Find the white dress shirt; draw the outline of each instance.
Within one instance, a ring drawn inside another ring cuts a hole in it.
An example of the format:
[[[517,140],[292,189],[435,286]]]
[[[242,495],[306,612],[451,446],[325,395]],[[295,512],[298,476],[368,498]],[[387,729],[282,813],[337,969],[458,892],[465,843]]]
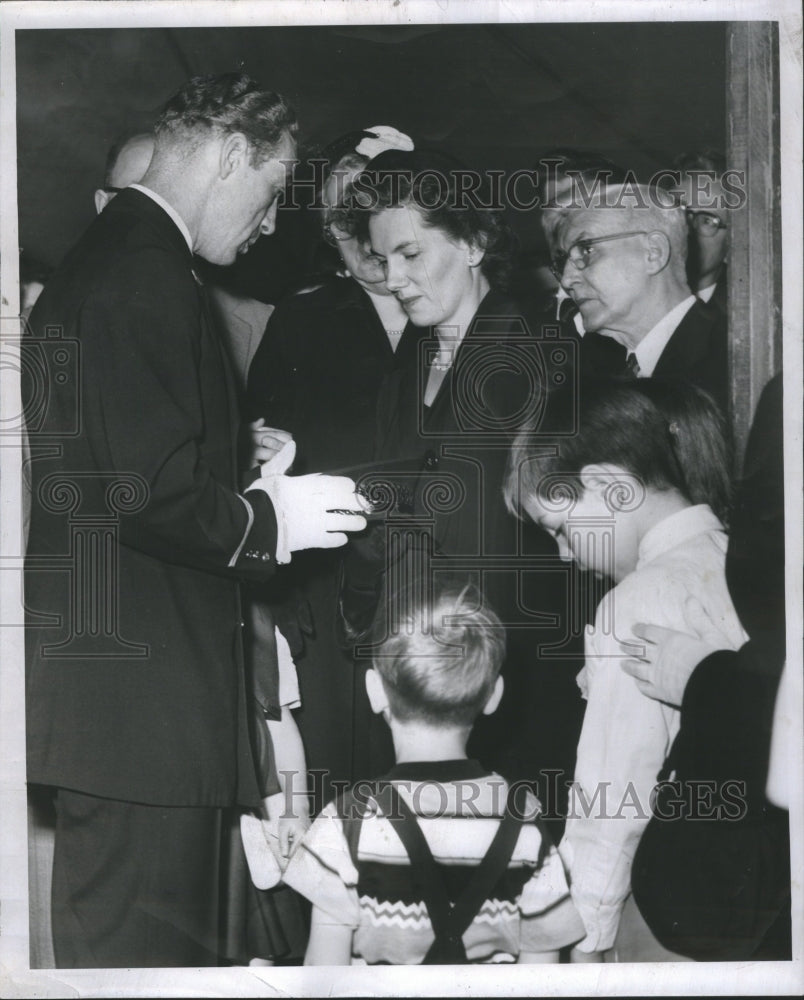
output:
[[[716,282],[702,289],[699,289],[696,293],[697,298],[698,298],[704,302],[710,302],[716,288]]]
[[[635,354],[639,369],[639,377],[651,377],[661,355],[675,331],[688,311],[694,304],[696,300],[695,295],[690,295],[666,314],[645,336],[631,353]]]
[[[134,189],[149,197],[167,213],[179,229],[183,236],[191,252],[193,251],[192,240],[188,227],[178,212],[163,198],[158,194],[149,188],[137,183],[133,183],[128,186]]]
[[[587,704],[577,755],[575,781],[570,795],[569,814],[560,852],[569,870],[573,900],[588,933],[578,946],[584,952],[608,950],[614,944],[623,905],[629,895],[632,859],[651,813],[650,795],[681,723],[679,710],[641,694],[634,679],[620,668],[624,655],[618,643],[632,638],[632,627],[637,621],[689,632],[685,619],[685,601],[694,595],[736,649],[747,639],[729,597],[725,577],[726,536],[719,521],[707,504],[683,509],[650,528],[640,543],[637,568],[606,595],[597,610],[595,624],[587,629],[585,666],[577,678]]]

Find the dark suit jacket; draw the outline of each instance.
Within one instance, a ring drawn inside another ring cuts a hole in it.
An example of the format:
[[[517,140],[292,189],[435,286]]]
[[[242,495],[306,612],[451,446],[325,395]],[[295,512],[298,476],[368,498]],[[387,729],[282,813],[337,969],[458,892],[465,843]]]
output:
[[[235,489],[236,402],[231,372],[193,275],[191,254],[178,228],[158,205],[139,191],[124,191],[96,219],[51,280],[31,316],[32,335],[27,347],[28,377],[35,382],[42,363],[47,364],[44,408],[32,401],[27,413],[33,448],[33,505],[26,574],[28,780],[113,798],[152,804],[218,806],[258,799],[247,735],[238,578],[264,578],[274,570],[277,525],[270,502],[262,493],[249,493],[252,514]]]
[[[692,383],[709,392],[719,404],[724,414],[728,414],[729,385],[728,380],[728,340],[725,316],[717,310],[697,300],[686,314],[672,335],[660,357],[653,372],[653,377],[668,380],[682,379]]]

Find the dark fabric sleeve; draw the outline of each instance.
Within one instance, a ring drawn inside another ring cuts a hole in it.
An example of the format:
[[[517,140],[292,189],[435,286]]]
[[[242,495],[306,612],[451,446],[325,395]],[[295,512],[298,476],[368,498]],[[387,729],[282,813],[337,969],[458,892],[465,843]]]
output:
[[[765,791],[775,699],[781,672],[782,662],[769,662],[766,651],[755,641],[750,641],[735,652],[722,650],[712,654],[700,663],[693,673],[686,687],[682,704],[682,744],[676,764],[679,774],[686,780],[714,780],[720,785],[731,781],[745,782],[749,809],[762,809],[765,803]]]
[[[780,374],[770,380],[760,398],[747,443],[742,476],[736,491],[726,566],[729,591],[741,621],[748,634],[773,650],[773,654],[779,661],[785,657],[785,548],[782,378]]]
[[[108,454],[100,462],[120,471],[136,473],[147,484],[148,498],[142,509],[121,519],[121,542],[165,561],[226,573],[232,561],[263,577],[274,571],[277,527],[270,503],[246,503],[219,475],[217,479],[202,455],[201,442],[209,438],[198,365],[202,349],[200,303],[189,275],[177,268],[171,256],[151,250],[125,258],[126,273],[116,274],[114,286],[94,291],[83,304],[80,321],[86,347],[98,364],[99,378],[87,388],[87,409],[97,410]],[[217,456],[219,468],[227,468],[228,457],[221,448]],[[246,551],[260,551],[259,559],[244,556]],[[132,427],[132,415],[136,415],[137,427]]]

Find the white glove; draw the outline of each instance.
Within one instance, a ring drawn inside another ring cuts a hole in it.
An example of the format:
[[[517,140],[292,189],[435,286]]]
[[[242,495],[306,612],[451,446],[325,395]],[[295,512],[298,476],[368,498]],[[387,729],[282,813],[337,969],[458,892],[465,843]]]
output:
[[[291,440],[268,462],[261,467],[261,477],[246,490],[262,489],[271,498],[277,518],[278,528],[277,562],[282,563],[290,562],[290,553],[310,548],[332,548],[344,545],[347,540],[346,532],[363,530],[367,523],[355,493],[355,483],[351,478],[314,474],[294,477],[283,474],[295,457],[296,443]]]

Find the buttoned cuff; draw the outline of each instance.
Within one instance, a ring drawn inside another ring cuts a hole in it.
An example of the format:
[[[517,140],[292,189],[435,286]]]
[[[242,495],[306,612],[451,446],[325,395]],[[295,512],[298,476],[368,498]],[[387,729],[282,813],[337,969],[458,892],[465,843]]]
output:
[[[270,499],[260,490],[249,491],[248,498],[238,494],[247,514],[245,529],[238,545],[229,562],[228,567],[245,578],[264,578],[274,571],[277,561],[276,557],[278,533],[277,517]]]
[[[289,533],[285,513],[278,499],[275,481],[275,477],[268,476],[261,480],[265,492],[270,499],[275,513],[277,528],[276,561],[280,564],[288,564],[291,560],[291,552],[289,546]]]

